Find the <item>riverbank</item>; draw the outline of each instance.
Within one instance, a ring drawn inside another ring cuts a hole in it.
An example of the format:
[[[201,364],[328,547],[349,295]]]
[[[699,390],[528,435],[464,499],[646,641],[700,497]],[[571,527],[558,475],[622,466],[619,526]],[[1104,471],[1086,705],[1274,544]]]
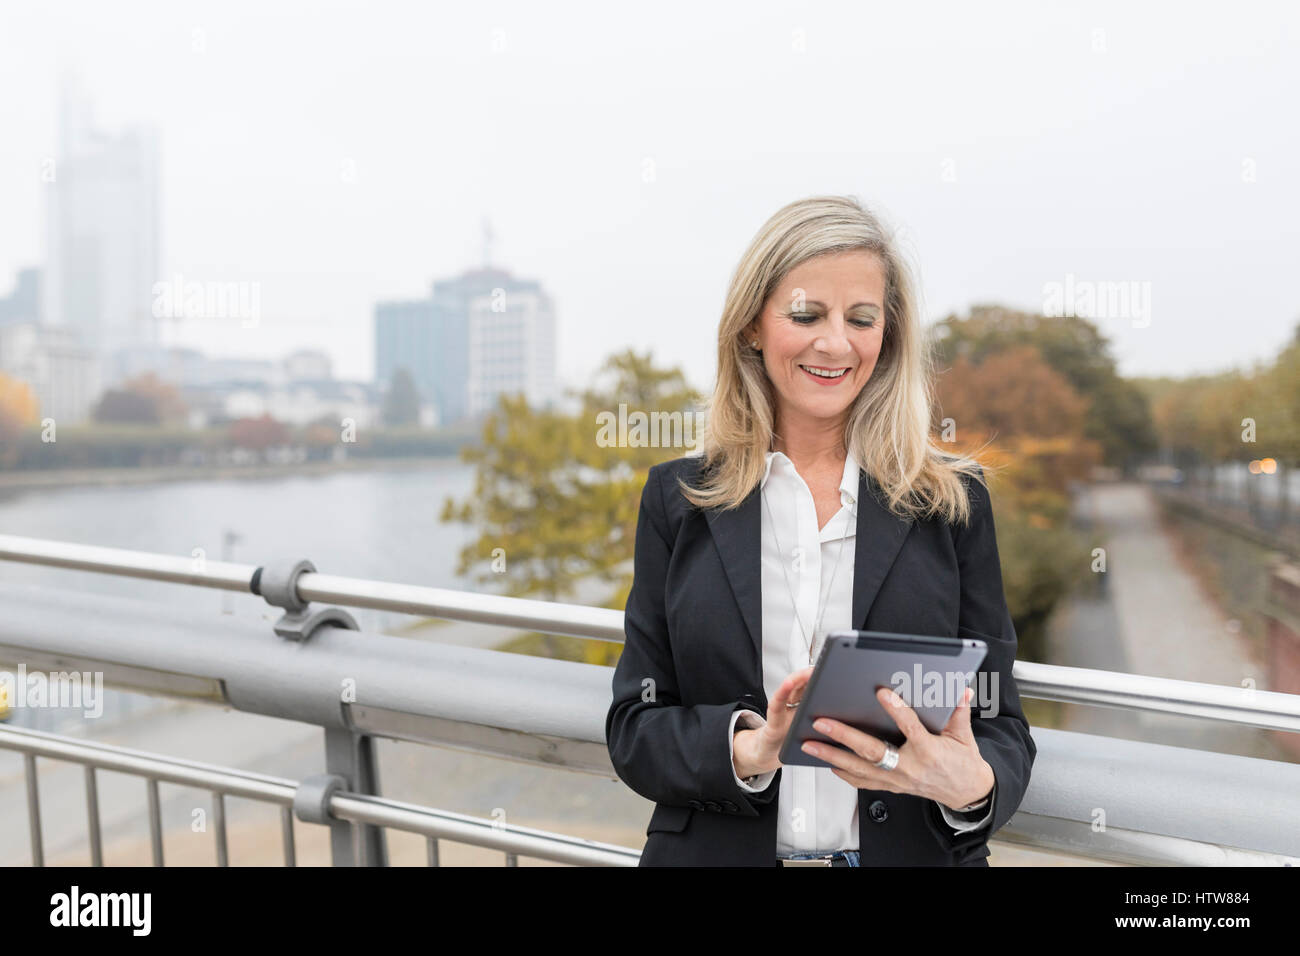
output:
[[[200,481],[248,478],[253,479],[332,475],[342,472],[422,470],[448,464],[460,465],[459,455],[358,458],[330,461],[272,464],[213,466],[180,465],[136,468],[77,468],[15,471],[0,473],[0,490],[33,490],[82,486],[104,486],[175,481]]]

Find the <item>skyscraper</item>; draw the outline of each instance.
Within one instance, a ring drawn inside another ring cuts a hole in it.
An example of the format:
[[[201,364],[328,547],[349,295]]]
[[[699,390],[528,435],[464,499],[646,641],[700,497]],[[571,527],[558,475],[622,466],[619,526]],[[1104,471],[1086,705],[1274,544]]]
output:
[[[152,313],[152,290],[160,275],[158,141],[154,130],[140,126],[112,133],[94,128],[90,98],[78,79],[68,75],[60,88],[58,154],[44,172],[47,192],[47,262],[43,284],[45,321],[77,332],[81,340],[108,360],[115,349],[156,345],[156,321]],[[116,377],[106,367],[107,385]]]

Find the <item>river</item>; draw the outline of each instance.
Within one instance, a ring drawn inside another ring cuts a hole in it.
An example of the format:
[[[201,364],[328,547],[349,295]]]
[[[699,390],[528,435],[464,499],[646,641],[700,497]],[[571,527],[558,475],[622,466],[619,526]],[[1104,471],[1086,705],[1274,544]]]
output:
[[[456,573],[459,549],[476,535],[472,528],[438,519],[446,496],[462,500],[473,490],[474,467],[450,458],[430,460],[427,468],[351,471],[323,475],[259,477],[0,491],[0,533],[190,557],[200,548],[207,559],[262,565],[275,560],[309,558],[321,572],[395,582],[478,591],[473,581]],[[256,613],[268,606],[257,596],[123,577],[0,561],[0,574],[8,581],[137,598],[190,607],[197,613]],[[363,630],[382,631],[413,618],[406,615],[359,608],[350,610]],[[68,713],[14,710],[14,723],[44,729],[67,728]],[[136,712],[150,705],[137,695],[107,693],[105,718]],[[224,555],[223,542],[228,532],[237,536]]]

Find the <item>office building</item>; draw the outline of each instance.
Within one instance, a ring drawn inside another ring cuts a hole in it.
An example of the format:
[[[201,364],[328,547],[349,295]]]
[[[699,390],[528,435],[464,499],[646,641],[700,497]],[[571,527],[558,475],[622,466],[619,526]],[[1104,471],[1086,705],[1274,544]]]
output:
[[[94,127],[89,96],[76,78],[65,78],[60,90],[58,154],[44,171],[47,194],[47,258],[43,290],[45,322],[77,332],[81,341],[107,360],[115,349],[156,345],[156,322],[152,312],[154,284],[160,279],[159,248],[158,140],[154,130],[141,127],[109,132]],[[119,372],[106,362],[105,386],[114,384]]]
[[[439,423],[451,424],[468,417],[479,417],[494,408],[501,393],[522,392],[538,408],[553,403],[556,391],[555,317],[551,302],[537,281],[517,279],[505,270],[484,266],[450,279],[434,281],[429,299],[383,303],[376,305],[376,383],[387,391],[397,367],[407,368],[423,401],[433,402]]]

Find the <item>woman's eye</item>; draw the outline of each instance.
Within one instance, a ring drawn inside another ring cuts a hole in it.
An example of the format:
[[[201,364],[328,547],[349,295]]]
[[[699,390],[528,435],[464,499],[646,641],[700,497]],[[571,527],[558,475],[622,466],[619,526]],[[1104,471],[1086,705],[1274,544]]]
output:
[[[820,317],[816,314],[810,313],[791,313],[790,317],[796,324],[807,325],[815,321]],[[875,325],[875,319],[871,318],[854,318],[849,321],[856,328],[869,328]]]

